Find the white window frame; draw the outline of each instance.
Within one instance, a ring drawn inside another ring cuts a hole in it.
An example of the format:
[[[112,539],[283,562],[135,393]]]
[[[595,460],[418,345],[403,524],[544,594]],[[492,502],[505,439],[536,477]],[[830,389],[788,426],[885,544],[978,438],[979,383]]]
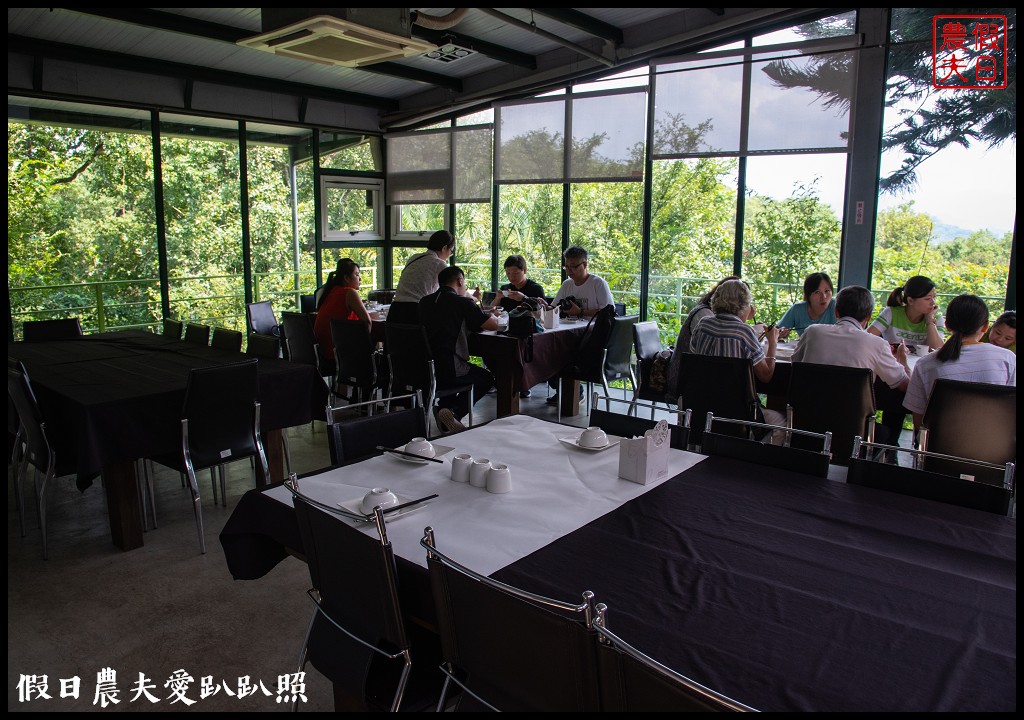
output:
[[[380,179],[343,176],[321,175],[319,187],[321,204],[321,220],[322,242],[366,243],[371,242],[381,243],[384,237],[383,224],[384,182]],[[343,190],[349,189],[375,192],[373,212],[373,229],[356,231],[332,229],[328,228],[327,195],[332,189]]]

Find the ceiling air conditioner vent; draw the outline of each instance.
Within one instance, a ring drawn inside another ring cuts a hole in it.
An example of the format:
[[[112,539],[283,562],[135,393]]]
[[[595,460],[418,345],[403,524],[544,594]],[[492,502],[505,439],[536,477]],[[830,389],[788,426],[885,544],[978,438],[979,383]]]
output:
[[[275,53],[279,55],[326,64],[355,67],[421,54],[437,48],[433,44],[367,27],[334,17],[321,15],[278,28],[272,31],[237,41],[238,45]]]

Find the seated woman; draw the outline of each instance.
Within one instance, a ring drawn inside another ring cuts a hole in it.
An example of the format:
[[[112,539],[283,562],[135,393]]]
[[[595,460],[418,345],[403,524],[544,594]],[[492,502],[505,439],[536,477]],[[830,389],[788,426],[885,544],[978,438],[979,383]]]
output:
[[[982,341],[1008,349],[1015,354],[1016,350],[1015,344],[1016,338],[1016,314],[1013,310],[1002,313],[992,325],[989,331],[982,337]]]
[[[828,274],[820,271],[807,276],[803,285],[803,293],[804,301],[793,304],[776,324],[780,329],[781,337],[786,338],[791,330],[795,330],[798,334],[802,334],[807,327],[814,324],[835,324],[837,320],[835,313],[834,287]]]
[[[926,346],[933,350],[938,350],[943,343],[941,316],[937,314],[936,289],[934,282],[923,276],[913,276],[903,286],[898,287],[891,292],[883,309],[868,328],[869,332],[884,338],[893,345],[904,343],[908,346]]]
[[[750,290],[742,280],[728,280],[721,284],[712,296],[711,305],[714,315],[706,317],[694,328],[690,348],[694,353],[712,356],[750,358],[755,376],[762,383],[770,382],[774,374],[776,362],[775,354],[779,332],[777,327],[766,328],[767,350],[761,347],[755,328],[746,322],[754,317],[755,310]],[[764,421],[770,424],[784,426],[786,419],[783,413],[762,407],[760,411]]]
[[[678,387],[679,371],[682,353],[690,353],[690,346],[693,330],[701,319],[714,314],[711,308],[711,300],[716,290],[725,282],[729,280],[739,280],[738,276],[730,275],[717,282],[708,292],[703,295],[685,317],[675,344],[667,373],[666,385],[670,394]]]
[[[511,310],[518,306],[525,298],[544,298],[544,292],[542,286],[527,277],[526,273],[527,269],[525,258],[519,254],[514,254],[505,259],[504,270],[509,283],[505,284],[500,287],[503,296],[498,302],[503,309]]]
[[[959,295],[947,305],[946,325],[953,332],[939,351],[921,358],[914,369],[903,404],[913,415],[915,429],[921,425],[935,381],[939,379],[950,379],[1010,386],[1016,386],[1016,356],[1007,349],[994,344],[980,342],[988,327],[989,312],[987,305],[975,295]]]
[[[330,323],[335,318],[365,321],[369,326],[372,322],[359,294],[361,274],[359,266],[349,258],[338,259],[337,267],[330,280],[325,285],[326,290],[321,297],[317,307],[317,315],[314,325],[314,333],[324,358],[334,359],[335,355]]]

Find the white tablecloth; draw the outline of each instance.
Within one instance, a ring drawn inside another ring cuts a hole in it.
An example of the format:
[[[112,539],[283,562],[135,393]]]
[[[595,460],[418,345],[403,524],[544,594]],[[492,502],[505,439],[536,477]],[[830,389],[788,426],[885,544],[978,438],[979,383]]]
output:
[[[440,496],[411,512],[388,519],[387,532],[397,555],[426,567],[425,551],[418,545],[425,526],[434,528],[438,548],[479,573],[488,575],[535,551],[659,485],[663,480],[645,486],[618,478],[618,445],[600,452],[588,452],[561,444],[558,437],[576,437],[581,430],[519,414],[493,421],[487,425],[434,441],[456,449],[443,457],[443,463],[411,464],[387,455],[299,480],[301,492],[329,505],[360,499],[370,488],[383,487],[413,499],[436,493]],[[462,452],[511,467],[513,490],[507,494],[492,494],[481,488],[451,481],[451,457]],[[668,479],[704,460],[703,455],[670,449]],[[281,502],[292,505],[291,495],[285,487],[277,487],[265,492]]]

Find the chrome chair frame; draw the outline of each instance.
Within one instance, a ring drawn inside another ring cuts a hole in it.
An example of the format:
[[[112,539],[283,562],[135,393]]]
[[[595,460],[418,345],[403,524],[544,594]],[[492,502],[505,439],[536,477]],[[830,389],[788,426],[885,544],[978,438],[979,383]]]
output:
[[[598,642],[616,649],[639,663],[670,684],[681,687],[686,691],[697,695],[720,711],[729,712],[760,712],[754,708],[728,697],[681,674],[650,657],[624,640],[608,629],[607,624],[608,606],[600,602],[596,606],[596,616],[592,622],[597,634]]]
[[[621,403],[629,406],[623,417],[633,421],[647,422],[646,418],[640,418],[639,414],[633,415],[633,411],[639,408],[650,409],[652,422],[656,409],[675,416],[676,422],[669,425],[677,427],[684,431],[687,440],[690,432],[692,412],[678,404],[676,411],[669,408],[658,408],[655,403],[648,403],[634,399],[623,399],[606,396],[602,397],[595,390],[591,397],[590,414],[598,409],[598,403],[604,400],[606,408],[604,412],[610,413],[610,403]],[[588,417],[588,425],[595,424]],[[686,447],[680,447],[676,449],[686,450]]]
[[[333,626],[364,647],[388,659],[402,659],[403,665],[398,684],[389,712],[397,712],[401,704],[412,667],[411,651],[408,647],[396,652],[389,652],[368,642],[357,636],[337,622],[322,605],[319,590],[311,587],[307,592],[315,607],[304,637],[303,643],[299,653],[297,672],[303,672],[308,659],[309,642],[318,613],[329,621]],[[383,548],[390,548],[382,507],[375,507],[372,515],[359,515],[339,507],[327,505],[301,493],[298,476],[292,473],[284,485],[293,496],[328,514],[359,523],[373,523]],[[398,588],[393,565],[389,565],[391,588]],[[293,703],[293,711],[297,711],[297,698]],[[398,602],[396,592],[394,601]]]
[[[486,586],[524,601],[582,618],[583,624],[588,630],[593,628],[594,612],[594,592],[587,590],[582,593],[582,602],[576,603],[558,600],[523,590],[482,575],[465,566],[437,549],[434,531],[429,526],[424,529],[424,534],[419,543],[427,552],[428,560],[434,560]],[[501,711],[469,688],[457,675],[453,667],[447,661],[439,668],[445,676],[445,680],[436,710],[438,712],[444,711],[449,686],[453,682],[476,700],[492,710]]]

